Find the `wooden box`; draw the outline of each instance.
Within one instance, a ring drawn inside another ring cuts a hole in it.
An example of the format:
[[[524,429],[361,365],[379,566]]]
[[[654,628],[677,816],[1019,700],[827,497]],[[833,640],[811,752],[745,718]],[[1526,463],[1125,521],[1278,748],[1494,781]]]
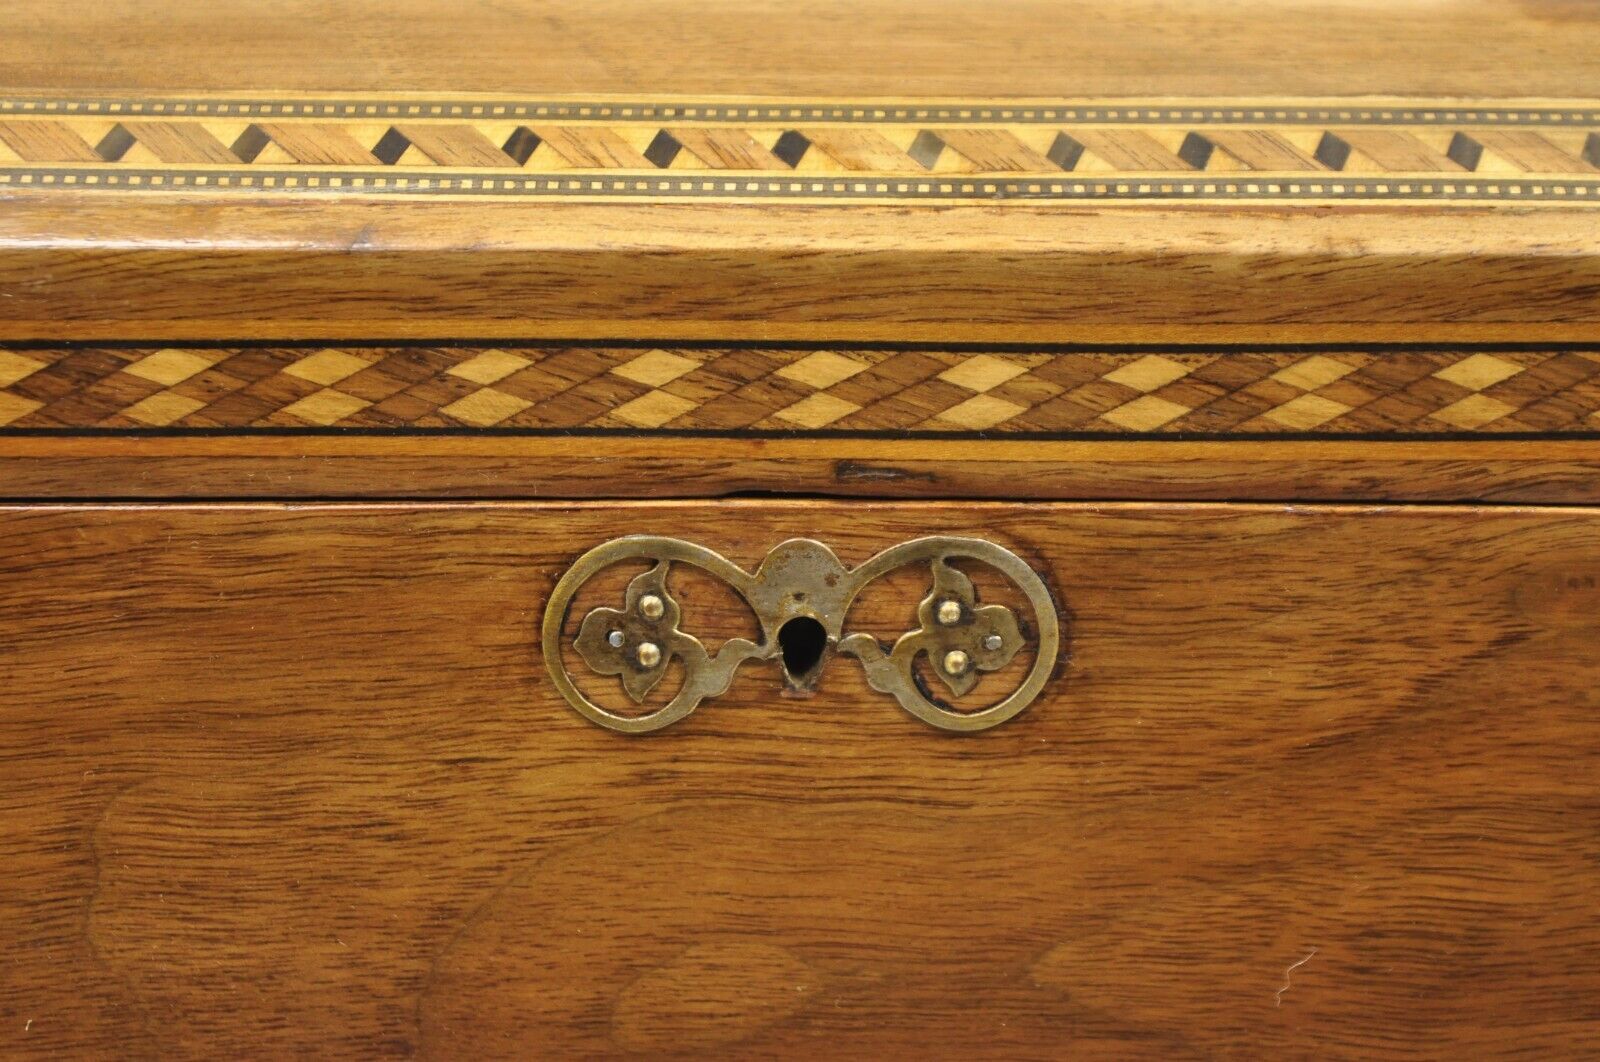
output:
[[[1600,14],[1574,0],[907,3],[638,0],[365,3],[80,5],[15,0],[0,67],[0,1055],[25,1057],[1586,1057],[1600,1053],[1600,421]]]

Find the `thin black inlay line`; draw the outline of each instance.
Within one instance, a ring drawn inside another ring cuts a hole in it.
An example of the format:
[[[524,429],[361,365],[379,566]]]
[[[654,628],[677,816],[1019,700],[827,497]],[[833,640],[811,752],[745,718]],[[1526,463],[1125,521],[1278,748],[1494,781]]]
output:
[[[1600,341],[1439,342],[1163,343],[1098,343],[805,340],[788,341],[715,339],[575,338],[476,338],[454,337],[396,340],[333,337],[292,339],[204,339],[121,338],[100,340],[31,338],[0,341],[0,350],[164,349],[317,349],[329,347],[406,350],[469,349],[633,349],[698,350],[918,352],[1021,354],[1164,354],[1185,355],[1274,353],[1448,353],[1471,352],[1540,353],[1600,353]]]
[[[1097,432],[981,431],[893,429],[876,431],[812,429],[784,430],[766,429],[526,428],[486,427],[276,427],[244,426],[221,428],[154,427],[148,428],[0,428],[0,437],[70,438],[75,437],[114,438],[328,437],[381,438],[700,438],[767,440],[820,439],[1054,442],[1280,442],[1284,441],[1455,442],[1600,441],[1600,431],[1542,432],[1411,432],[1403,430],[1347,432]]]
[[[1352,125],[1490,126],[1517,125],[1585,126],[1600,122],[1600,110],[1589,108],[1475,106],[1460,103],[1415,101],[1396,106],[1369,104],[1294,103],[1273,105],[1197,104],[1184,106],[1058,101],[981,101],[828,103],[739,101],[699,102],[693,100],[413,99],[368,99],[319,96],[272,100],[235,96],[212,98],[177,95],[138,98],[106,95],[75,97],[12,95],[0,99],[0,114],[51,117],[83,115],[155,115],[196,118],[285,118],[445,120],[467,118],[628,123],[662,121],[900,124],[908,123],[1019,124],[1061,123],[1134,125],[1219,124],[1301,125],[1324,122]]]
[[[480,507],[488,503],[562,507],[574,503],[593,505],[640,500],[637,494],[570,494],[485,492],[460,497],[425,488],[413,494],[322,493],[202,494],[94,495],[54,494],[0,496],[0,506],[26,505],[40,511],[65,509],[91,503],[98,508],[124,506],[145,509],[157,504],[165,509],[261,508],[289,503],[300,513],[312,507],[335,507],[368,512],[382,506],[404,506],[411,512]],[[1011,504],[1072,504],[1084,501],[1074,494],[1009,496],[963,492],[908,494],[880,497],[853,491],[830,493],[808,484],[807,489],[735,491],[710,497],[689,493],[660,495],[660,501],[686,506],[749,499],[786,503],[824,502],[849,507],[892,503],[897,507],[930,509],[964,501],[987,506]],[[1161,506],[1241,504],[1263,508],[1282,505],[1371,511],[1374,507],[1398,504],[1408,510],[1435,509],[1458,511],[1464,503],[1476,509],[1526,509],[1530,502],[1466,495],[1445,500],[1401,490],[1369,499],[1355,499],[1347,493],[1332,491],[1289,496],[1270,494],[1162,495]],[[1538,508],[1593,512],[1593,501],[1539,501]],[[1113,504],[1129,503],[1124,497]]]
[[[672,177],[631,174],[512,175],[440,168],[417,174],[398,175],[357,167],[309,167],[299,170],[235,170],[39,168],[13,166],[0,172],[0,188],[88,191],[157,192],[195,189],[227,195],[269,192],[298,196],[367,196],[371,195],[622,199],[888,201],[1074,202],[1347,201],[1502,203],[1552,202],[1600,205],[1600,179],[1513,179],[1439,175],[1420,178],[1314,175],[1211,178],[1201,173],[1156,177],[1036,178],[908,177],[881,175],[794,177],[720,174]]]

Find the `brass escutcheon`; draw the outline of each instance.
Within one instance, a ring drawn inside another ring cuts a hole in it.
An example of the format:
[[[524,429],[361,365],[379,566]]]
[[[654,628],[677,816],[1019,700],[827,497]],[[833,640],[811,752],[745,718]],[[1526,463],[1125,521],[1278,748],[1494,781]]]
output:
[[[545,610],[542,631],[544,661],[554,684],[571,706],[592,722],[624,734],[658,731],[688,716],[704,700],[726,692],[736,671],[745,661],[780,661],[791,686],[809,687],[827,658],[820,653],[811,669],[797,674],[789,668],[780,631],[796,619],[819,626],[827,648],[859,659],[871,688],[893,696],[904,710],[931,726],[950,731],[975,733],[1014,718],[1038,696],[1053,670],[1061,644],[1057,607],[1040,576],[1015,553],[986,540],[948,536],[922,537],[885,550],[855,569],[846,569],[829,547],[811,539],[788,539],[772,549],[752,574],[705,547],[671,537],[627,536],[604,543],[582,555],[558,581]],[[638,704],[659,684],[674,658],[685,667],[682,685],[666,705],[642,715],[623,715],[596,704],[577,687],[563,664],[561,640],[573,599],[587,580],[618,563],[643,560],[655,563],[627,585],[622,608],[593,608],[581,621],[573,646],[590,669],[603,676],[618,676],[627,695]],[[989,707],[961,712],[932,698],[916,671],[921,657],[955,697],[967,695],[987,672],[1002,670],[1026,644],[1023,629],[1010,607],[980,603],[972,580],[951,561],[973,561],[996,570],[1020,589],[1032,610],[1036,657],[1019,687]],[[673,564],[691,565],[723,581],[750,606],[760,624],[761,643],[735,637],[712,655],[698,639],[682,630],[683,610],[666,585]],[[930,566],[931,588],[915,609],[918,625],[886,648],[871,634],[842,631],[851,604],[870,582],[897,569],[922,563]]]

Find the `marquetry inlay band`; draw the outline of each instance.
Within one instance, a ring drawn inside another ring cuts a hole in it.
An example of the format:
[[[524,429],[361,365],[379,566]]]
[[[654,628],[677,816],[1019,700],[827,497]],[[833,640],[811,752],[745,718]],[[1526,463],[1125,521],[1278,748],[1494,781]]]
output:
[[[221,97],[0,97],[0,188],[574,198],[1078,201],[1250,199],[1600,203],[1600,104],[1589,102],[1512,107],[1466,101],[778,101],[261,98]]]
[[[1336,434],[1600,434],[1600,349],[1235,349],[1202,353],[1176,350],[971,350],[899,347],[646,347],[631,345],[367,346],[0,346],[0,433],[36,430],[443,430],[1081,434],[1122,436]]]

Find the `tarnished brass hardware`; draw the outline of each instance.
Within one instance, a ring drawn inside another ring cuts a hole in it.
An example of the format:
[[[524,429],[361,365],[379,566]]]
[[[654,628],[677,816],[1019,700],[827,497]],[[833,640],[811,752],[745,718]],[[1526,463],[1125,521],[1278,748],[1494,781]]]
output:
[[[937,728],[965,733],[986,729],[1016,716],[1035,699],[1050,676],[1061,646],[1057,608],[1040,576],[1013,552],[981,539],[935,536],[916,539],[883,551],[855,569],[847,569],[826,545],[810,539],[790,539],[773,548],[752,575],[706,547],[669,537],[630,536],[606,542],[581,556],[557,583],[545,611],[542,634],[545,664],[559,692],[580,714],[600,725],[630,735],[658,730],[686,717],[705,699],[725,693],[736,670],[747,661],[779,661],[792,687],[813,684],[831,650],[859,658],[871,688],[890,695],[910,714]],[[596,607],[581,620],[573,646],[588,667],[601,676],[618,676],[627,695],[639,704],[661,682],[674,658],[683,664],[683,684],[664,706],[638,716],[604,709],[579,690],[563,664],[561,639],[573,598],[589,579],[618,563],[641,560],[655,563],[627,585],[622,608]],[[1017,616],[1006,605],[980,604],[972,579],[950,562],[965,560],[992,567],[1021,590],[1032,612],[1035,658],[1019,687],[990,707],[961,712],[935,699],[917,673],[919,658],[955,698],[971,693],[984,673],[1002,670],[1026,644]],[[762,640],[731,639],[713,656],[698,639],[682,630],[683,610],[667,587],[667,576],[674,563],[695,567],[723,581],[749,605],[759,622]],[[849,608],[866,585],[898,568],[928,563],[932,586],[915,610],[918,627],[904,634],[887,650],[870,634],[842,630]],[[793,666],[804,657],[810,666],[797,673]]]

